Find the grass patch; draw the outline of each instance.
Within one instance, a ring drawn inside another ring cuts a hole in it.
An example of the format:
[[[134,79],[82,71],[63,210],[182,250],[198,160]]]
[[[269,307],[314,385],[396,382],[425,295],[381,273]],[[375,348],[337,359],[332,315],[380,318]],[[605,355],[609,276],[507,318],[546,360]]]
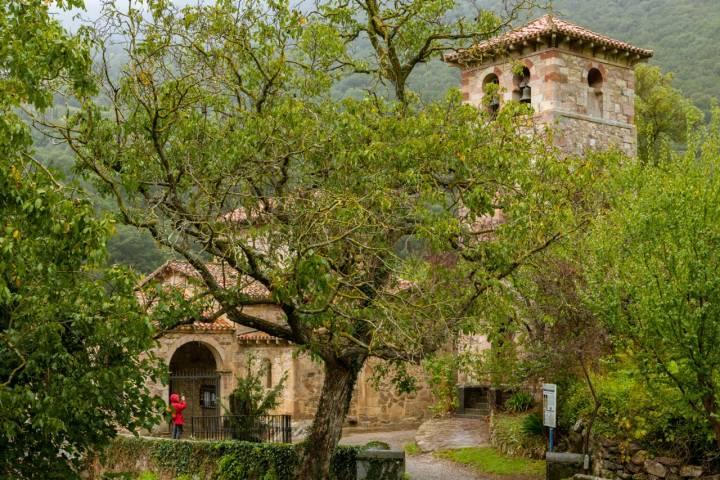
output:
[[[411,456],[421,454],[422,452],[419,446],[415,442],[411,442],[404,445],[404,450],[407,455]]]
[[[437,457],[446,459],[469,466],[481,473],[502,476],[515,476],[538,477],[544,476],[545,470],[545,461],[541,460],[532,460],[524,458],[507,456],[500,453],[492,447],[474,447],[442,451],[434,453]]]

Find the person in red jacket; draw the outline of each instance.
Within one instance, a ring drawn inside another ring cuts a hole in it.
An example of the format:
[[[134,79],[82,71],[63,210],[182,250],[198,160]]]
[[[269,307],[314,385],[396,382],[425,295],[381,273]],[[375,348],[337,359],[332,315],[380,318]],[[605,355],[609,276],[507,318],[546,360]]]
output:
[[[181,437],[183,431],[184,419],[182,412],[187,406],[184,395],[181,398],[178,394],[174,393],[170,395],[170,401],[172,409],[171,417],[173,426],[172,431],[172,439],[178,439]]]

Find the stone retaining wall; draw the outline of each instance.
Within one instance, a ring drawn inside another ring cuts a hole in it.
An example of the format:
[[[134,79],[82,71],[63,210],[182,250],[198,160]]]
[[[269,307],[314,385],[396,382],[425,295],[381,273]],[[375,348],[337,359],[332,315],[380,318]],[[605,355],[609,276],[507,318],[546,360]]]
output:
[[[618,442],[603,440],[595,445],[593,457],[593,473],[598,476],[613,480],[693,480],[697,479],[720,480],[720,475],[711,475],[704,471],[701,466],[685,464],[676,458],[664,457],[654,457],[640,447],[633,444],[622,450]]]

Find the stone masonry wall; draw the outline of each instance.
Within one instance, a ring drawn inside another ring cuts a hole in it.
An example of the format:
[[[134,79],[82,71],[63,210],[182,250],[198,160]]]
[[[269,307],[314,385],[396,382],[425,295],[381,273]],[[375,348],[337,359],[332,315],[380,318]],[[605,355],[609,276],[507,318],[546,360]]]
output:
[[[272,413],[279,414],[292,414],[294,422],[311,420],[314,415],[322,388],[323,378],[322,365],[305,354],[298,354],[294,346],[283,342],[268,341],[240,342],[235,338],[235,333],[224,332],[220,333],[171,333],[160,339],[160,346],[153,352],[168,364],[177,348],[189,342],[199,342],[210,350],[215,358],[218,370],[221,375],[221,405],[228,405],[228,396],[236,386],[236,376],[245,374],[248,356],[252,355],[261,361],[269,361],[271,368],[271,383],[275,386],[283,375],[287,377],[281,403]],[[392,386],[385,384],[376,389],[371,382],[373,363],[369,362],[361,372],[354,392],[348,419],[353,424],[364,426],[376,426],[393,424],[418,424],[430,416],[429,407],[434,401],[420,370],[416,372],[420,377],[419,391],[406,395],[398,395]],[[169,396],[168,386],[153,382],[150,386],[153,393],[165,399]],[[160,425],[159,431],[166,431],[166,425]]]
[[[627,65],[599,57],[591,52],[579,52],[561,48],[548,48],[543,50],[519,54],[512,60],[526,66],[530,72],[531,104],[536,115],[536,122],[553,127],[561,134],[557,136],[559,146],[565,148],[568,153],[581,154],[587,149],[603,149],[617,147],[629,155],[636,155],[636,137],[634,125],[634,95],[635,81],[634,70]],[[484,86],[492,73],[498,78],[501,91],[500,104],[519,98],[518,80],[513,71],[513,64],[508,57],[497,62],[463,70],[461,74],[461,88],[464,100],[468,103],[483,108]],[[596,69],[602,74],[602,85],[595,87],[588,85],[588,75],[591,69]]]
[[[708,475],[700,466],[684,464],[676,458],[662,457],[652,457],[647,451],[643,450],[637,445],[631,444],[628,448],[621,449],[619,443],[613,441],[605,440],[595,445],[593,459],[593,473],[597,476],[613,480],[692,480],[697,479],[720,480],[720,475]]]

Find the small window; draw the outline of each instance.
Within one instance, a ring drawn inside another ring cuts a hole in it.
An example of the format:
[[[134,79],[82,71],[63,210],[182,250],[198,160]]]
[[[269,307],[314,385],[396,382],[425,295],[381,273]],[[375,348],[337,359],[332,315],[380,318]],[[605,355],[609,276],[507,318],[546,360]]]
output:
[[[263,365],[265,372],[265,384],[266,388],[270,388],[273,386],[272,369],[272,364],[270,359],[264,359],[263,361]]]
[[[601,72],[596,68],[591,68],[588,72],[588,85],[590,89],[587,95],[587,113],[592,116],[602,118],[603,116],[603,93],[602,95],[603,78]]]
[[[499,87],[499,79],[497,75],[493,73],[489,73],[483,81],[483,93],[488,97],[484,97],[486,107],[489,113],[494,114],[498,111],[500,106]]]
[[[588,73],[588,85],[592,88],[598,89],[602,87],[603,83],[603,78],[601,72],[596,68],[591,68]]]

